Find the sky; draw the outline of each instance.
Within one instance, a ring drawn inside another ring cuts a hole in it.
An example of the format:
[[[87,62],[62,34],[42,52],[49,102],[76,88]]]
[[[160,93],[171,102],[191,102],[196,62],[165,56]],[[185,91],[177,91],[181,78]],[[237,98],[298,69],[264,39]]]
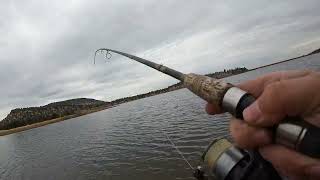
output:
[[[246,1],[192,0],[164,0],[160,1],[150,0],[131,1],[127,0],[72,0],[68,1],[62,0],[49,1],[45,0],[10,0],[0,2],[0,81],[1,85],[0,119],[4,118],[13,108],[45,105],[50,102],[83,97],[109,101],[122,97],[134,95],[169,86],[177,81],[154,70],[115,54],[107,62],[101,54],[97,58],[97,64],[93,64],[94,51],[99,48],[111,48],[136,55],[184,72],[191,72],[204,74],[240,66],[251,68],[302,55],[310,52],[320,47],[320,0],[285,0],[281,1],[275,0]]]

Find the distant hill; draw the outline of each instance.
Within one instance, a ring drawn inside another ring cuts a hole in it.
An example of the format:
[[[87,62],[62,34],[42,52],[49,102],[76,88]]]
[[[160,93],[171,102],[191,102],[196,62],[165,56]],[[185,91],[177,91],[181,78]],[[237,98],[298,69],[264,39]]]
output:
[[[75,114],[83,110],[89,110],[95,108],[109,105],[111,103],[93,99],[81,98],[77,99],[72,99],[64,101],[56,102],[43,106],[37,107],[19,108],[11,110],[7,117],[0,121],[0,130],[9,129],[13,128],[27,125],[43,121],[57,118],[62,117],[69,115]]]
[[[88,98],[79,98],[75,99],[72,99],[63,101],[55,102],[51,103],[45,106],[52,106],[50,107],[57,106],[83,106],[98,105],[107,103],[107,102],[99,100],[92,99]]]

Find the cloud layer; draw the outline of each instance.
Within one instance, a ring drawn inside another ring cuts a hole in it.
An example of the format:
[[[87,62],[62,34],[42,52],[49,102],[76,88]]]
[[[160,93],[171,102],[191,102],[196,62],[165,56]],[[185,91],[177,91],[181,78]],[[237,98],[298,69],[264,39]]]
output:
[[[304,54],[320,47],[320,13],[318,9],[320,5],[319,0],[307,1],[214,1],[210,0],[200,1],[159,1],[151,0],[129,1],[121,0],[105,1],[101,0],[89,1],[32,1],[24,2],[12,0],[0,2],[0,64],[1,99],[0,106],[0,118],[4,118],[11,108],[43,105],[53,101],[82,97],[87,97],[110,101],[120,97],[133,95],[168,86],[176,81],[149,68],[116,55],[108,63],[99,55],[97,65],[92,64],[94,51],[101,47],[106,47],[132,53],[179,70],[185,72],[207,73],[237,66],[254,67],[279,60]]]

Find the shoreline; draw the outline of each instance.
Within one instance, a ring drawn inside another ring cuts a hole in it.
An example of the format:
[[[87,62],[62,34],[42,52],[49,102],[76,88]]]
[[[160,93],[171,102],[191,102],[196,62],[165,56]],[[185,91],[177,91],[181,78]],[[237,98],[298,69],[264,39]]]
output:
[[[296,60],[300,58],[306,57],[311,55],[313,54],[306,54],[308,55],[303,55],[293,58],[292,58],[285,60],[277,62],[276,62],[269,64],[261,66],[254,68],[248,70],[247,72],[263,68],[274,65],[290,61]]]
[[[65,116],[53,119],[48,120],[44,120],[44,121],[28,125],[10,129],[6,130],[0,130],[0,136],[10,135],[11,134],[20,132],[47,125],[63,121],[74,118],[93,113],[112,108],[120,104],[126,103],[128,102],[125,102],[114,105],[105,107],[99,107],[94,109],[88,110],[83,110],[75,114]],[[310,55],[312,54],[307,54],[309,55],[304,55],[297,57],[281,61],[273,63],[266,65],[260,66],[255,68],[249,69],[247,71],[240,73],[239,74],[259,69],[270,66],[286,62],[296,60]],[[162,92],[164,93],[155,94],[147,97],[149,97],[161,94],[168,93],[166,92]],[[179,88],[169,91],[168,92],[174,91],[185,88],[183,87],[184,88]],[[235,74],[228,76],[229,77],[236,75],[238,75],[238,74]],[[139,99],[147,98],[145,97],[143,97]],[[137,100],[139,100],[138,99],[134,99]]]

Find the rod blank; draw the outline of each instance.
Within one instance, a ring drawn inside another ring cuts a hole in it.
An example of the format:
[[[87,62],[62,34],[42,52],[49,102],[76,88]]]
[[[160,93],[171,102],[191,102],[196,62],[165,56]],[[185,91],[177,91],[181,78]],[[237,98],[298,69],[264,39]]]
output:
[[[113,52],[124,56],[141,63],[146,65],[152,68],[164,73],[181,81],[184,81],[184,78],[185,74],[165,66],[150,61],[136,56],[119,51],[114,50],[105,48],[101,48],[95,51],[94,62],[95,64],[95,58],[97,53],[100,52],[106,51],[106,58],[110,59],[111,56],[109,56],[110,52]]]

